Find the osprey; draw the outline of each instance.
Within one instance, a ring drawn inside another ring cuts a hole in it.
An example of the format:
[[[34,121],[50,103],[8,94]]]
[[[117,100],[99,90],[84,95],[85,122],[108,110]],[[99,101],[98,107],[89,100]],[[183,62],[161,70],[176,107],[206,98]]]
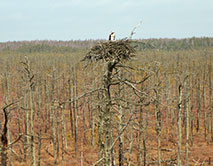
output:
[[[115,32],[111,32],[109,36],[109,41],[115,41]]]

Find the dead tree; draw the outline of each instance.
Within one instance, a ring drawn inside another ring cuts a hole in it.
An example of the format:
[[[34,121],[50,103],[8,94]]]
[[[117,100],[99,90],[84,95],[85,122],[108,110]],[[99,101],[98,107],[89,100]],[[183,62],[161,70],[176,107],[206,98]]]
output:
[[[8,141],[7,134],[8,128],[7,130],[8,120],[8,114],[7,109],[16,103],[18,102],[13,102],[7,105],[3,108],[4,118],[5,118],[3,130],[1,137],[1,141],[2,145],[1,150],[1,166],[6,166],[7,164],[7,153],[6,149],[7,151]]]
[[[190,86],[189,85],[189,80],[188,80],[184,82],[184,86],[185,90],[184,91],[186,95],[185,96],[185,103],[186,101],[185,105],[186,103],[185,113],[186,117],[185,122],[185,134],[186,132],[185,139],[185,165],[187,166],[189,165],[188,161],[189,155],[188,156],[189,150],[188,146],[189,148],[189,108],[190,104],[189,97],[189,87],[188,89],[186,88]]]
[[[6,110],[9,106],[8,104],[7,106],[3,108],[3,111],[5,120],[3,130],[1,137],[1,141],[3,146],[2,145],[1,152],[1,164],[2,166],[6,166],[7,164],[7,153],[6,148],[8,144],[7,134],[7,130],[8,116]]]
[[[34,104],[34,99],[35,83],[34,79],[35,75],[34,75],[30,65],[30,61],[29,61],[28,57],[25,57],[25,60],[22,62],[21,63],[23,66],[23,73],[22,78],[26,83],[26,100],[28,99],[30,100],[25,102],[29,103],[30,116],[30,152],[31,166],[35,166],[36,164],[35,146],[35,143],[34,138],[35,140],[34,131],[34,108],[33,110]],[[28,115],[26,119],[26,120],[28,124],[29,117],[28,119]],[[27,115],[29,114],[27,113],[26,113]]]
[[[102,131],[99,131],[104,134],[102,135],[105,140],[102,140],[99,146],[103,146],[104,151],[100,157],[99,155],[99,160],[98,162],[105,166],[113,165],[112,156],[113,149],[112,130],[112,101],[111,86],[117,84],[119,84],[113,80],[114,72],[117,67],[122,61],[131,59],[131,58],[135,56],[135,52],[134,48],[130,45],[130,41],[126,40],[120,40],[122,41],[108,42],[100,43],[96,45],[92,48],[91,49],[84,58],[83,60],[88,60],[86,61],[91,62],[102,61],[105,65],[106,63],[106,71],[103,77],[104,97],[104,104],[101,110],[101,114],[104,114],[104,116],[101,116],[103,121],[103,126],[101,127]]]
[[[185,84],[186,86],[185,82],[188,77],[188,75],[182,80],[180,80],[180,82],[178,86],[178,95],[177,112],[177,135],[178,133],[177,138],[178,149],[177,160],[177,165],[180,166],[181,166],[182,162],[181,164],[181,152],[182,136],[182,107],[184,99],[183,98],[183,91],[185,87],[186,89]],[[188,117],[188,112],[187,115]],[[188,128],[188,123],[187,126]],[[188,122],[188,119],[187,120]]]
[[[156,72],[156,78],[157,82],[156,87],[154,90],[155,94],[155,109],[156,125],[157,141],[157,146],[158,156],[157,165],[160,166],[161,164],[161,118],[160,103],[160,87],[161,83],[159,75],[159,69],[157,69]]]

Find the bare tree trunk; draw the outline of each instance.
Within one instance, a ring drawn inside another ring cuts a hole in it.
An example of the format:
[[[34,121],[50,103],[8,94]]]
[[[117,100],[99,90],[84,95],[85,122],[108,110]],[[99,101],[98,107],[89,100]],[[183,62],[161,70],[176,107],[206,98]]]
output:
[[[149,138],[148,133],[149,119],[149,111],[151,110],[149,106],[149,109],[146,110],[146,121],[145,132],[143,140],[144,148],[144,166],[146,166],[146,165],[149,161],[149,149],[148,142]]]
[[[182,117],[181,119],[182,113],[182,105],[183,89],[182,85],[179,85],[178,89],[179,93],[178,109],[177,122],[178,138],[178,154],[177,163],[178,161],[177,165],[180,166],[181,166],[181,151],[182,135]]]
[[[129,127],[130,125],[130,136],[129,140],[128,155],[128,159],[127,160],[128,166],[131,166],[131,161],[132,161],[131,157],[133,148],[133,143],[134,139],[133,141],[134,137],[133,124],[131,121]]]
[[[104,159],[104,111],[102,109],[100,104],[97,105],[98,115],[98,146],[99,144],[98,151],[98,158],[100,161],[103,157]],[[101,101],[101,99],[103,96],[101,92],[99,92],[97,97],[99,101],[100,99]]]
[[[104,116],[105,114],[104,121],[104,130],[105,142],[104,146],[105,156],[104,154],[105,159],[104,166],[110,166],[111,160],[111,148],[110,150],[112,138],[111,137],[112,133],[111,135],[112,128],[111,130],[111,116],[112,118],[111,111],[111,105],[112,107],[111,98],[111,90],[110,90],[112,75],[113,70],[116,64],[115,62],[108,62],[107,67],[107,72],[105,76],[104,84],[105,92],[106,99],[106,103],[104,107]]]
[[[62,156],[62,166],[64,166],[64,152],[65,154],[64,147],[65,138],[64,127],[64,109],[65,108],[61,107],[61,136],[62,142],[61,146],[62,152],[61,150]]]
[[[7,129],[8,121],[8,114],[7,109],[14,104],[16,103],[14,102],[12,103],[11,103],[7,105],[4,108],[3,106],[4,120],[5,118],[3,130],[1,136],[1,141],[2,145],[1,150],[1,166],[7,166],[7,160],[8,160],[7,156],[7,152],[8,140],[7,135],[8,127]]]
[[[211,142],[213,142],[213,114],[212,116],[213,113],[211,113]]]
[[[11,136],[11,131],[10,133],[11,127],[10,126],[10,122],[11,120],[9,115],[8,124],[8,143],[10,143],[12,139]],[[12,146],[9,150],[8,159],[8,165],[11,166],[12,166]]]
[[[68,92],[70,101],[69,104],[70,118],[71,131],[72,137],[74,134],[73,130],[74,132],[73,127],[73,119],[72,104],[71,100],[72,96],[72,92],[71,81],[72,80],[68,79],[68,88],[69,86],[68,90],[69,94]]]
[[[61,91],[61,90],[60,88],[56,88],[55,98],[56,100],[55,99],[56,103],[55,102],[56,106],[56,117],[55,115],[56,121],[56,144],[57,158],[58,160],[59,154],[59,147],[60,149],[59,144],[59,133],[60,117],[60,106],[61,108],[59,96],[59,91]],[[57,77],[55,81],[55,85],[59,85],[60,83],[58,76],[59,75],[57,70],[57,74],[56,77]]]
[[[41,154],[41,144],[42,146],[41,141],[41,133],[42,135],[41,130],[41,110],[40,112],[41,106],[41,91],[39,86],[37,89],[37,95],[38,99],[37,108],[38,122],[38,153],[37,151],[38,155],[37,153],[38,157],[37,162],[37,166],[40,166]]]
[[[59,109],[59,105],[58,107],[56,110],[56,142],[57,156],[58,159],[59,155],[59,147],[60,149],[59,144],[59,132],[60,118],[60,111],[58,109]]]
[[[55,122],[56,124],[55,112],[56,108],[55,103],[56,102],[55,99],[55,78],[56,80],[55,73],[55,69],[53,66],[52,80],[51,82],[52,86],[51,84],[52,88],[51,99],[52,100],[51,111],[50,117],[51,121],[52,133],[52,142],[53,150],[54,162],[54,166],[58,165],[57,164],[57,149],[56,142],[57,144],[56,139],[56,133]]]
[[[119,166],[123,166],[124,162],[124,134],[122,133],[119,137]],[[122,108],[121,103],[119,100],[118,103],[119,101],[118,106],[118,132],[119,134],[122,129],[123,119],[124,114],[123,113],[124,110]],[[121,84],[119,84],[118,95],[119,99],[125,97],[122,94],[123,88]]]
[[[167,105],[166,114],[166,143],[168,146],[169,132],[169,121],[168,123],[169,119],[169,112],[171,111],[170,108],[170,101],[169,103],[170,97],[170,91],[168,88],[165,93],[166,95],[165,96]],[[169,88],[170,83],[168,86]]]
[[[57,153],[56,138],[56,132],[55,125],[56,121],[55,116],[55,110],[57,109],[53,108],[51,110],[51,119],[52,133],[52,143],[53,147],[54,159],[54,166],[58,165],[57,164]]]
[[[200,125],[200,112],[201,106],[200,91],[200,80],[198,77],[197,82],[197,128],[196,126],[197,133],[199,131]],[[199,77],[199,75],[196,76]]]
[[[24,124],[23,128],[25,129],[24,133],[26,136],[24,138],[24,143],[25,141],[24,148],[24,159],[26,162],[27,156],[27,150],[29,147],[29,141],[30,143],[29,139],[28,134],[29,136],[29,113],[27,109],[26,108],[28,108],[27,99],[27,95],[24,95],[23,108],[25,108],[25,109],[24,111],[23,109],[24,119]]]
[[[172,135],[174,135],[175,129],[174,130],[175,124],[175,116],[174,109],[172,109],[170,110],[170,114],[171,118],[170,116],[171,120],[171,127]],[[171,86],[171,92],[170,97],[173,98],[174,96],[175,91],[176,93],[176,87],[173,83]],[[170,79],[174,80],[174,76],[170,78]]]
[[[7,152],[6,147],[3,146],[1,149],[1,166],[7,166]]]
[[[189,104],[190,102],[188,89],[186,87],[190,86],[189,85],[188,80],[186,85],[186,83],[184,83],[185,95],[186,93],[185,98],[184,100],[186,101],[185,105],[186,103],[186,107],[185,109],[186,113],[185,114],[186,118],[185,116],[186,120],[185,118],[185,131],[186,135],[185,138],[186,136],[185,141],[186,139],[185,144],[185,165],[187,166],[189,165],[188,160],[188,151],[189,135],[189,108],[190,104]]]
[[[81,123],[81,119],[79,113],[80,113],[79,109],[80,111],[79,105],[79,101],[80,100],[76,99],[75,106],[75,143],[76,155],[77,157],[78,147],[78,137],[79,139],[78,135],[79,127],[78,127]],[[78,75],[77,68],[78,70],[78,66],[77,64],[74,68],[74,74],[73,72],[74,76],[73,77],[75,81],[74,80],[74,84],[73,84],[75,88],[74,93],[77,98],[78,94]]]
[[[202,92],[203,90],[202,94],[203,102],[204,116],[204,138],[206,142],[207,140],[207,116],[206,101],[206,88],[205,83],[206,85],[206,79],[205,72],[204,70],[203,77],[203,87]]]
[[[94,146],[94,140],[95,126],[95,117],[94,108],[93,107],[95,106],[91,105],[90,106],[89,97],[88,99],[88,109],[90,110],[91,114],[91,144],[93,148]]]
[[[101,117],[99,117],[99,121],[98,132],[98,145],[99,143],[98,158],[99,160],[102,159],[104,154],[103,155],[104,151],[104,147],[103,136],[104,138],[103,133],[103,129],[104,131],[103,126],[103,118]],[[103,115],[98,115],[101,116]]]
[[[111,166],[115,166],[115,162],[114,151],[114,146],[111,150]]]
[[[143,110],[142,106],[140,106],[139,117],[139,126],[138,141],[138,146],[137,144],[138,148],[137,161],[138,159],[137,164],[139,166],[143,165],[142,164],[142,156],[141,158],[142,154],[142,150],[141,148],[143,133],[144,128],[143,125]]]
[[[33,101],[34,103],[33,95],[33,91],[34,85],[33,80],[34,76],[32,72],[30,66],[30,64],[27,60],[27,64],[28,70],[27,72],[28,76],[28,84],[27,82],[28,86],[29,98],[30,116],[30,152],[31,166],[36,166],[36,161],[35,150],[34,133],[34,114]]]
[[[36,166],[35,149],[34,134],[34,116],[33,101],[33,93],[31,89],[30,91],[30,95],[29,93],[30,97],[29,95],[30,101],[30,111],[31,109],[30,114],[30,125],[31,123],[30,127],[31,126],[30,130],[31,138],[31,166]]]
[[[10,83],[8,74],[5,73],[5,77],[6,81],[5,79],[6,91],[6,103],[10,103]],[[10,126],[10,117],[11,116],[7,115],[8,116],[7,131],[8,139],[8,143],[12,142],[11,141],[11,137]],[[12,146],[9,151],[8,158],[7,158],[9,163],[7,164],[10,166],[11,166],[11,162],[12,152],[11,150]],[[9,110],[8,111],[9,113]]]
[[[65,104],[61,105],[60,103],[60,108],[62,109],[63,117],[62,121],[63,119],[63,135],[65,147],[64,149],[67,148],[68,144],[67,146],[67,138],[66,140],[67,134],[66,136],[67,131],[66,127],[65,118],[64,116],[66,112],[65,109],[66,111],[65,106]],[[66,91],[65,87],[66,89],[65,84],[65,77],[63,73],[63,79],[62,92],[62,96],[66,96],[64,95],[66,92]],[[62,100],[65,101],[65,97],[62,97]]]
[[[159,166],[161,165],[161,114],[159,106],[160,102],[159,104],[160,96],[159,97],[160,93],[159,95],[160,91],[159,93],[159,87],[156,88],[158,89],[155,89],[155,96],[156,94],[155,98],[156,96],[155,103],[155,111],[156,125],[157,141],[157,149],[158,153],[157,151],[158,155],[157,164]],[[159,71],[160,70],[156,71],[156,76],[157,82],[158,87],[160,85],[159,75]]]
[[[47,132],[47,131],[51,123],[51,122],[47,120],[50,119],[49,110],[48,112],[49,108],[48,109],[49,105],[50,104],[46,104],[45,107],[45,118],[44,122],[45,126],[45,130],[44,130],[46,134]],[[44,93],[46,94],[45,97],[45,101],[48,102],[49,96],[49,91],[47,83],[47,81],[45,78],[44,83]]]
[[[31,166],[35,166],[36,164],[35,148],[34,135],[34,114],[33,101],[34,103],[33,93],[35,84],[34,81],[34,76],[33,71],[32,71],[30,62],[28,59],[28,57],[25,57],[25,61],[24,62],[20,62],[24,65],[23,67],[24,69],[22,78],[26,81],[27,88],[25,94],[26,97],[25,98],[26,102],[25,100],[27,106],[30,105],[28,106],[30,107],[25,107],[30,110],[30,117],[29,119],[28,111],[26,111],[26,119],[25,117],[27,131],[27,137],[31,138],[30,139],[30,142],[27,138],[27,140],[30,145],[30,160]],[[28,133],[28,128],[29,124],[30,123],[30,130]],[[29,132],[30,135],[28,135]],[[30,122],[28,122],[29,120]]]
[[[85,109],[85,105],[86,99],[85,96],[82,104],[82,108],[83,120],[82,119],[83,127],[83,132],[84,130],[83,135],[83,141],[84,143],[87,137],[86,136],[86,131],[85,133],[86,129],[86,120]]]
[[[82,135],[81,140],[81,154],[80,159],[81,157],[80,164],[82,166],[84,165],[84,137]]]
[[[209,65],[209,116],[208,114],[209,118],[209,123],[208,127],[210,135],[209,143],[210,142],[212,141],[213,143],[213,122],[212,115],[213,117],[212,113],[213,115],[212,110],[212,104],[213,106],[212,99],[212,75],[211,62]]]
[[[77,128],[78,130],[78,119],[77,115],[78,117],[77,112],[77,101],[73,101],[73,106],[72,104],[73,108],[74,122],[75,129],[74,127],[74,132],[75,148],[75,157],[77,157],[77,153],[78,151],[77,147],[78,139],[78,135],[77,130],[78,132]],[[75,81],[78,81],[74,78],[76,78],[76,74],[77,74],[75,70],[75,68],[74,66],[72,70],[73,72],[73,83],[72,81],[73,87],[73,97],[74,99],[77,95],[76,93],[77,91],[77,82]]]
[[[193,134],[194,136],[193,131],[194,126],[192,125],[194,125],[193,118],[193,104],[191,104],[189,109],[190,111],[189,115],[190,117],[189,116],[190,126],[190,139],[192,147],[193,145],[194,141]],[[192,76],[191,85],[190,89],[191,88],[190,102],[193,103],[194,101],[194,97],[193,99],[194,93],[194,89],[193,91],[194,87],[194,81],[193,74],[191,74]]]
[[[7,106],[4,108],[3,109],[5,120],[3,130],[1,137],[1,141],[2,145],[1,150],[1,166],[7,166],[7,159],[8,161],[7,154],[7,147],[8,143],[7,134],[7,127],[8,119],[8,115],[6,109],[8,108],[6,108]]]

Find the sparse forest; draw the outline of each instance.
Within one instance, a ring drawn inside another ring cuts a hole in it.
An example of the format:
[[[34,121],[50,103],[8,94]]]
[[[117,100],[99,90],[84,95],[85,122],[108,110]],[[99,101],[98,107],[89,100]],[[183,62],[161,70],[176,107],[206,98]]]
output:
[[[1,166],[54,166],[58,165],[65,166],[77,165],[86,166],[161,166],[184,165],[188,166],[213,164],[213,38],[189,38],[180,40],[174,39],[162,39],[136,40],[126,43],[111,44],[106,41],[48,41],[14,42],[0,43],[0,132],[1,136],[0,151]],[[117,59],[111,58],[112,54]]]

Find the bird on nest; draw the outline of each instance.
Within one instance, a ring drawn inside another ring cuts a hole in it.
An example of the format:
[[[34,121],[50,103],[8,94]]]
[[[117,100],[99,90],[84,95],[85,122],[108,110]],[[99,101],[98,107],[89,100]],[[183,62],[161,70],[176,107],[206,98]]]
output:
[[[112,31],[109,36],[109,41],[115,41],[115,33],[116,32]]]

